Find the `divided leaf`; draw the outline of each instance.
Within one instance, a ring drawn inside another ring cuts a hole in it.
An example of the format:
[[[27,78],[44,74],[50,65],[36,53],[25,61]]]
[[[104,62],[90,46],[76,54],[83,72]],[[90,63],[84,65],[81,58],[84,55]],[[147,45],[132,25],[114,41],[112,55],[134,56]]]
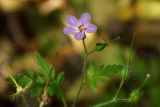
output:
[[[89,67],[87,71],[88,77],[88,78],[87,82],[90,88],[94,91],[98,90],[97,89],[97,87],[96,82],[98,81],[102,82],[106,82],[107,78],[107,77],[112,76],[116,73],[118,73],[119,70],[120,72],[123,67],[122,65],[117,65],[115,64],[106,66],[102,65],[98,68],[96,67],[96,63],[94,62],[92,62]]]
[[[63,94],[61,86],[62,82],[63,84],[64,78],[64,72],[59,73],[56,77],[55,72],[53,65],[48,66],[46,61],[45,60],[40,54],[36,52],[35,56],[36,56],[41,72],[40,74],[37,74],[31,70],[28,73],[29,78],[31,78],[31,79],[34,83],[34,85],[32,85],[31,96],[37,96],[41,95],[44,91],[45,87],[48,87],[48,92],[49,96],[52,96],[56,94],[58,96],[64,95]]]
[[[100,76],[112,76],[116,73],[118,73],[118,71],[121,71],[123,67],[124,66],[120,65],[112,64],[114,65],[102,66],[100,67],[98,72],[97,75]]]

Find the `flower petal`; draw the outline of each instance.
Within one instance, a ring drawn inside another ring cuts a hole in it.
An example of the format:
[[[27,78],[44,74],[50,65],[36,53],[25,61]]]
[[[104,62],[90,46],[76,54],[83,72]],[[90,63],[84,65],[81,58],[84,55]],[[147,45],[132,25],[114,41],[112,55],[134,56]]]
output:
[[[91,19],[91,17],[89,13],[83,13],[80,19],[80,24],[81,24],[85,25],[89,23]]]
[[[78,27],[78,21],[76,17],[74,16],[68,16],[67,19],[68,24],[74,27]]]
[[[84,32],[76,32],[74,35],[75,39],[78,40],[82,40],[84,37]]]
[[[70,34],[74,34],[76,31],[77,30],[69,26],[65,27],[63,30],[64,34],[68,34],[66,35]]]
[[[90,25],[87,25],[86,30],[87,33],[92,33],[97,31],[97,29],[96,25],[92,24],[88,24]]]

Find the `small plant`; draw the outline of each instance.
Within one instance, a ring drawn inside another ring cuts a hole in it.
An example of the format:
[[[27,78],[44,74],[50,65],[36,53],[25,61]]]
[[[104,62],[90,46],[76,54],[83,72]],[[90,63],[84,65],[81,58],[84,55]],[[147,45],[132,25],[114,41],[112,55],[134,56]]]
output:
[[[139,101],[141,97],[142,93],[142,89],[150,76],[148,73],[144,81],[140,87],[136,89],[131,92],[128,98],[119,98],[119,93],[125,82],[129,77],[130,75],[130,71],[131,55],[133,46],[134,38],[131,44],[130,50],[130,54],[128,60],[125,65],[115,65],[117,64],[109,65],[103,65],[97,66],[95,61],[94,61],[90,63],[88,61],[89,56],[90,56],[94,53],[100,52],[110,45],[115,40],[119,39],[119,37],[111,41],[107,42],[97,43],[95,44],[95,48],[92,50],[88,50],[85,41],[88,33],[92,33],[97,31],[97,29],[96,25],[90,23],[91,17],[89,13],[83,13],[79,21],[75,16],[68,16],[67,19],[68,26],[64,28],[63,32],[68,35],[74,35],[74,37],[77,41],[81,41],[83,45],[84,49],[84,60],[82,68],[81,83],[78,90],[72,105],[72,107],[76,107],[76,105],[78,101],[79,96],[84,86],[89,86],[92,90],[96,92],[97,90],[97,85],[98,81],[105,83],[107,81],[106,77],[112,76],[116,74],[118,74],[121,79],[120,85],[112,99],[96,105],[91,105],[94,107],[103,107],[108,105],[112,103],[121,102],[131,103],[135,103]],[[11,97],[13,100],[18,97],[20,97],[23,101],[26,107],[28,106],[26,101],[25,99],[25,95],[28,94],[32,97],[37,97],[39,100],[39,107],[43,107],[52,101],[50,99],[52,95],[56,96],[61,99],[64,105],[64,107],[68,107],[65,98],[65,91],[63,88],[64,76],[64,72],[61,72],[57,74],[56,75],[54,67],[53,65],[49,65],[43,57],[37,52],[35,54],[39,68],[39,73],[34,72],[33,70],[29,70],[27,75],[20,75],[13,77],[11,73],[11,69],[8,67],[3,63],[1,63],[2,69],[7,72],[8,72],[9,76],[6,80],[9,83],[14,87],[15,87],[16,91]],[[89,65],[87,68],[87,64]]]

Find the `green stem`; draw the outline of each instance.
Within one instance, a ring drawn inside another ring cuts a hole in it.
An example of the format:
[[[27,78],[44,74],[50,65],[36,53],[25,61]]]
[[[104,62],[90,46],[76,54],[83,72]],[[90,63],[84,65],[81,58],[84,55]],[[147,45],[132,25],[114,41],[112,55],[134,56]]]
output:
[[[124,80],[122,80],[118,89],[114,97],[112,98],[115,99],[116,99],[120,91],[120,90],[122,87],[124,83]]]
[[[143,90],[141,89],[143,88],[150,77],[150,74],[147,74],[145,78],[145,79],[142,84],[139,88],[139,90]]]
[[[112,103],[119,101],[127,101],[125,100],[130,101],[127,99],[117,99],[117,97],[124,83],[124,80],[122,80],[116,93],[112,100],[110,100],[106,102],[93,106],[96,107],[100,107],[105,106]]]
[[[88,53],[89,56],[91,54],[97,51],[95,49],[93,50],[89,52]]]
[[[9,67],[2,62],[0,62],[1,65],[2,63],[2,70],[4,71],[8,71],[6,72],[10,75],[9,76],[13,82],[16,86],[16,88],[20,87],[13,76],[12,75]]]
[[[105,43],[108,45],[109,45],[113,42],[121,38],[119,36],[114,39],[108,42]],[[93,53],[96,52],[96,49],[91,50],[93,51],[88,52],[88,56],[89,55]]]
[[[88,54],[87,49],[85,42],[85,39],[82,40],[85,52],[85,56],[86,55]]]
[[[62,97],[62,100],[64,107],[67,107],[67,105],[66,101],[64,97]]]
[[[115,95],[112,100],[110,100],[106,102],[99,104],[93,107],[101,107],[115,102],[120,101],[127,101],[128,103],[129,99],[117,99],[117,97],[124,83],[125,79],[122,79],[119,87]],[[128,69],[130,64],[132,52],[133,45],[135,37],[135,32],[133,38],[130,48],[129,52],[130,50],[129,54],[129,58],[128,58],[126,70]],[[112,41],[107,43],[109,44],[113,42],[115,40],[120,39],[118,38],[117,38]],[[145,85],[146,80],[144,83]],[[91,52],[92,54],[92,51]],[[142,86],[143,86],[143,85],[142,84]]]
[[[129,55],[127,65],[128,68],[130,64],[131,63],[131,59],[133,47],[133,45],[135,38],[135,32],[133,36],[133,37],[129,51]]]
[[[93,106],[94,107],[102,107],[108,105],[112,103],[116,103],[118,101],[125,102],[129,102],[129,99],[113,99],[111,100],[110,100],[106,102]]]
[[[53,71],[53,67],[52,65],[49,71],[48,77],[48,81],[47,79],[44,90],[42,96],[42,100],[40,102],[39,107],[43,107],[46,103],[47,102],[49,101],[45,101],[49,99],[48,92],[49,83],[51,79],[52,69]]]
[[[83,44],[85,52],[85,56],[83,65],[82,70],[82,72],[81,83],[77,93],[76,97],[72,106],[73,107],[75,107],[80,94],[82,89],[85,84],[86,76],[86,71],[85,73],[86,66],[88,55],[87,49],[86,46],[84,38],[83,40]]]
[[[16,88],[20,87],[12,75],[10,75],[10,77],[13,82],[16,86]]]

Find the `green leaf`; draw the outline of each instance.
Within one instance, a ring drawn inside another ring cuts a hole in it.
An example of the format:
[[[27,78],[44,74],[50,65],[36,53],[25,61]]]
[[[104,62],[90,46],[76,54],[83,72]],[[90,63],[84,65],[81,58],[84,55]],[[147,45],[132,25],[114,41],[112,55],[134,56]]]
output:
[[[33,78],[33,80],[37,78],[37,74],[32,70],[31,69],[28,71],[28,75],[32,80]]]
[[[56,91],[59,85],[58,85],[56,80],[52,80],[52,82],[51,80],[49,84],[48,91],[49,95],[51,96],[57,93]]]
[[[106,83],[106,81],[107,81],[105,76],[98,76],[94,77],[97,78],[95,79],[101,82]]]
[[[48,92],[50,96],[54,95],[55,93],[57,97],[58,96],[60,98],[64,95],[64,91],[62,87],[61,87],[59,83],[57,83],[57,80],[53,80],[52,82],[51,80],[49,87]]]
[[[37,74],[37,79],[36,80],[40,83],[45,83],[46,79],[47,78],[42,78],[42,76],[38,75]]]
[[[53,78],[55,77],[55,70],[52,64],[49,68],[49,70],[51,74],[50,73],[52,79]]]
[[[54,86],[49,86],[48,88],[48,92],[49,96],[52,96],[56,93],[55,88]]]
[[[39,84],[35,84],[32,88],[30,95],[33,97],[40,96],[38,95],[42,94],[43,91],[45,86],[45,83],[41,84],[43,83],[37,83]]]
[[[60,72],[62,73],[58,74],[57,78],[57,82],[58,84],[62,84],[64,80],[64,72]]]
[[[106,43],[96,43],[95,51],[101,51],[107,46],[109,45]]]
[[[90,65],[88,70],[87,71],[88,76],[89,78],[87,82],[89,86],[93,91],[97,91],[97,89],[96,82],[98,81],[102,82],[106,82],[107,81],[107,77],[110,76],[111,76],[116,73],[119,73],[116,71],[119,71],[124,67],[120,65],[114,65],[116,64],[106,66],[102,65],[98,68],[96,68],[96,66],[95,62],[92,62]]]
[[[36,51],[35,55],[37,59],[39,65],[42,73],[46,75],[49,73],[49,69],[47,63],[43,57],[37,52]]]
[[[95,93],[97,90],[96,80],[90,79],[89,78],[88,83],[89,86]]]
[[[96,70],[96,63],[93,61],[90,65],[87,71],[88,75],[89,78],[93,78],[94,74],[95,76]]]
[[[118,73],[118,71],[121,71],[123,67],[122,65],[118,65],[114,64],[112,65],[104,66],[99,68],[99,70],[97,74],[97,76],[112,76],[116,73]]]
[[[5,79],[7,83],[13,86],[14,88],[15,86],[15,85],[11,78],[9,77]]]
[[[22,86],[25,86],[29,84],[30,81],[31,83],[31,79],[25,75],[19,75],[16,80],[17,80],[17,83]]]

